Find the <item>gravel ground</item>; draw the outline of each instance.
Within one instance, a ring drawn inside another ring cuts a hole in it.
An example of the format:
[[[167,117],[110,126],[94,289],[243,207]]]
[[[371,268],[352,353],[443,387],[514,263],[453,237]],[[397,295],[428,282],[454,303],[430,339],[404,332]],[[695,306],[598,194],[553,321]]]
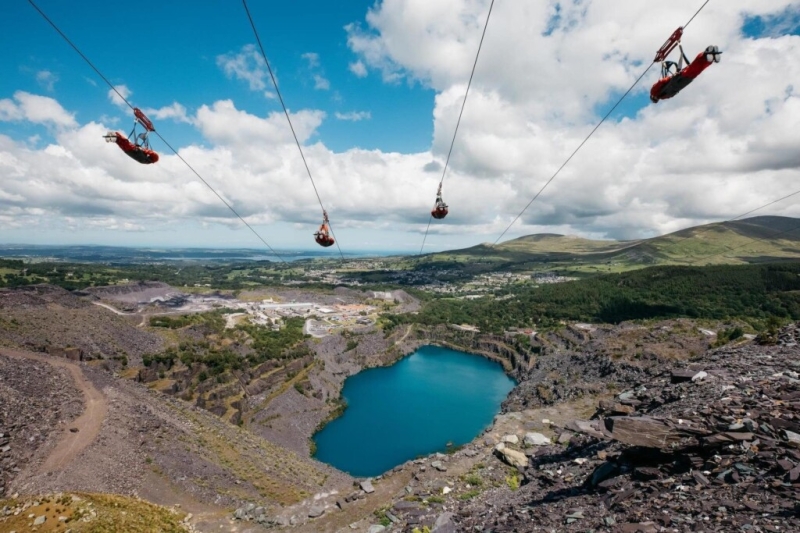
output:
[[[70,421],[74,420],[83,410],[82,397],[67,371],[42,362],[8,357],[0,355],[0,496],[2,496],[14,478],[31,463],[44,457],[53,443],[52,437],[59,435]]]

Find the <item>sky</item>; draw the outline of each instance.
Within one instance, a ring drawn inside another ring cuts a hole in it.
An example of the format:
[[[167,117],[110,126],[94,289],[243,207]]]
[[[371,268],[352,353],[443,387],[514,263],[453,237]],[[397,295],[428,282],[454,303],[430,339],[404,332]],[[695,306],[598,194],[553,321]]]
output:
[[[289,2],[250,0],[248,4],[319,194],[342,250],[419,253],[491,0],[297,0]],[[693,225],[729,219],[800,189],[800,0],[711,0],[686,29],[682,42],[690,59],[711,43],[719,46],[724,55],[675,98],[651,104],[647,94],[660,75],[656,64],[502,239],[537,233],[559,233],[602,239],[635,239],[663,234]],[[0,32],[0,243],[259,248],[264,246],[159,138],[151,140],[161,159],[155,165],[141,165],[101,138],[108,131],[130,132],[133,113],[26,0],[4,2]],[[428,252],[494,242],[648,65],[665,39],[703,4],[703,0],[644,2],[640,0],[496,0],[444,181],[443,193],[451,211],[445,220],[431,222],[424,250]],[[240,1],[164,2],[143,17],[104,1],[35,0],[39,6],[124,96],[151,117],[158,132],[268,243],[276,249],[310,249],[322,211]],[[800,216],[800,196],[773,205],[755,214]]]

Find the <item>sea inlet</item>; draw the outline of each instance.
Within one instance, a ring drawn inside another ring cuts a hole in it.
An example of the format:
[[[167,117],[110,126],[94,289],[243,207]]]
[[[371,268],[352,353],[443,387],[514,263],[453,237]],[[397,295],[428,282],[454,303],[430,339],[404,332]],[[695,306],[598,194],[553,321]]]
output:
[[[365,370],[346,380],[342,392],[347,408],[342,416],[332,421],[314,436],[316,447],[316,458],[352,475],[365,477],[379,475],[408,460],[468,443],[490,424],[515,382],[505,374],[501,365],[479,356],[435,346],[423,346],[411,355],[388,367]]]

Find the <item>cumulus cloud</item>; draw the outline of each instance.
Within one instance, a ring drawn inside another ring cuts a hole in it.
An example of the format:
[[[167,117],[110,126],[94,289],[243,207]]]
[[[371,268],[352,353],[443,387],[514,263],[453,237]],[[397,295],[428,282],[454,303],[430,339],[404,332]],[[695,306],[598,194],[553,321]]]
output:
[[[18,91],[13,94],[13,99],[0,99],[0,121],[18,121],[25,120],[37,124],[43,124],[61,127],[72,127],[77,124],[74,117],[74,113],[69,113],[53,98],[33,94],[22,91]]]
[[[800,181],[800,91],[800,35],[743,36],[742,22],[750,17],[772,18],[800,5],[797,0],[754,3],[743,0],[710,3],[687,30],[683,43],[690,57],[712,43],[726,51],[721,64],[712,66],[678,96],[652,106],[645,93],[658,77],[654,68],[629,98],[644,107],[606,122],[536,201],[507,236],[537,232],[578,233],[592,237],[639,238],[705,222],[730,218],[796,190]],[[556,171],[592,129],[599,118],[645,68],[664,39],[697,9],[698,1],[682,0],[658,4],[637,0],[505,2],[496,4],[445,178],[443,195],[451,210],[446,220],[431,226],[429,242],[439,248],[493,241]],[[303,109],[291,115],[316,184],[345,249],[351,231],[389,232],[412,248],[426,228],[490,0],[384,0],[371,8],[362,27],[350,26],[347,39],[360,73],[374,68],[389,83],[407,79],[435,90],[431,149],[412,154],[353,149],[334,153],[315,134],[327,117],[321,110]],[[0,207],[0,227],[41,218],[30,209],[38,209],[54,217],[129,222],[150,228],[162,220],[198,219],[211,224],[235,222],[227,208],[174,157],[166,153],[158,164],[145,167],[123,156],[115,145],[97,144],[106,124],[80,124],[54,100],[43,97],[51,109],[48,120],[27,110],[17,95],[0,101],[0,119],[63,125],[52,144],[38,148],[0,135],[0,175],[4,176]],[[180,147],[179,152],[250,222],[268,224],[280,222],[314,228],[320,221],[315,195],[282,113],[259,116],[239,108],[233,100],[209,101],[192,114],[174,104],[163,109],[163,117],[189,121],[203,137],[205,144]],[[251,88],[264,92],[263,78],[251,62],[248,77],[231,68],[229,75],[255,84]],[[761,214],[800,215],[800,209],[789,201],[771,206]],[[365,111],[333,114],[339,120],[353,119]]]
[[[336,119],[340,120],[357,122],[358,121],[367,120],[371,119],[371,112],[367,111],[354,111],[345,113],[336,112],[334,115]]]
[[[173,104],[156,109],[154,108],[147,108],[142,111],[151,119],[169,119],[183,123],[192,123],[192,119],[187,115],[187,111],[185,107],[179,103],[173,101]]]
[[[247,82],[250,90],[257,91],[263,91],[266,87],[265,81],[268,75],[268,71],[265,64],[262,56],[254,44],[249,44],[242,47],[239,52],[219,55],[216,59],[217,65],[229,78],[233,78]]]

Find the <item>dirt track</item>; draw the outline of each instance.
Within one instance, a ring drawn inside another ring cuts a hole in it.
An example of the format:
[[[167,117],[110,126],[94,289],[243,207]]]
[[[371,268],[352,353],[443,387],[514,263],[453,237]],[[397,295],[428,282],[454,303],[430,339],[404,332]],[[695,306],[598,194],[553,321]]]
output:
[[[47,363],[58,367],[65,368],[70,372],[76,387],[83,393],[84,407],[84,412],[69,425],[69,429],[77,429],[77,432],[65,430],[55,447],[39,469],[39,473],[44,473],[58,471],[64,468],[88,446],[94,441],[107,414],[108,406],[106,398],[85,376],[79,365],[66,360],[24,351],[2,348],[0,354],[14,358],[25,358]]]

